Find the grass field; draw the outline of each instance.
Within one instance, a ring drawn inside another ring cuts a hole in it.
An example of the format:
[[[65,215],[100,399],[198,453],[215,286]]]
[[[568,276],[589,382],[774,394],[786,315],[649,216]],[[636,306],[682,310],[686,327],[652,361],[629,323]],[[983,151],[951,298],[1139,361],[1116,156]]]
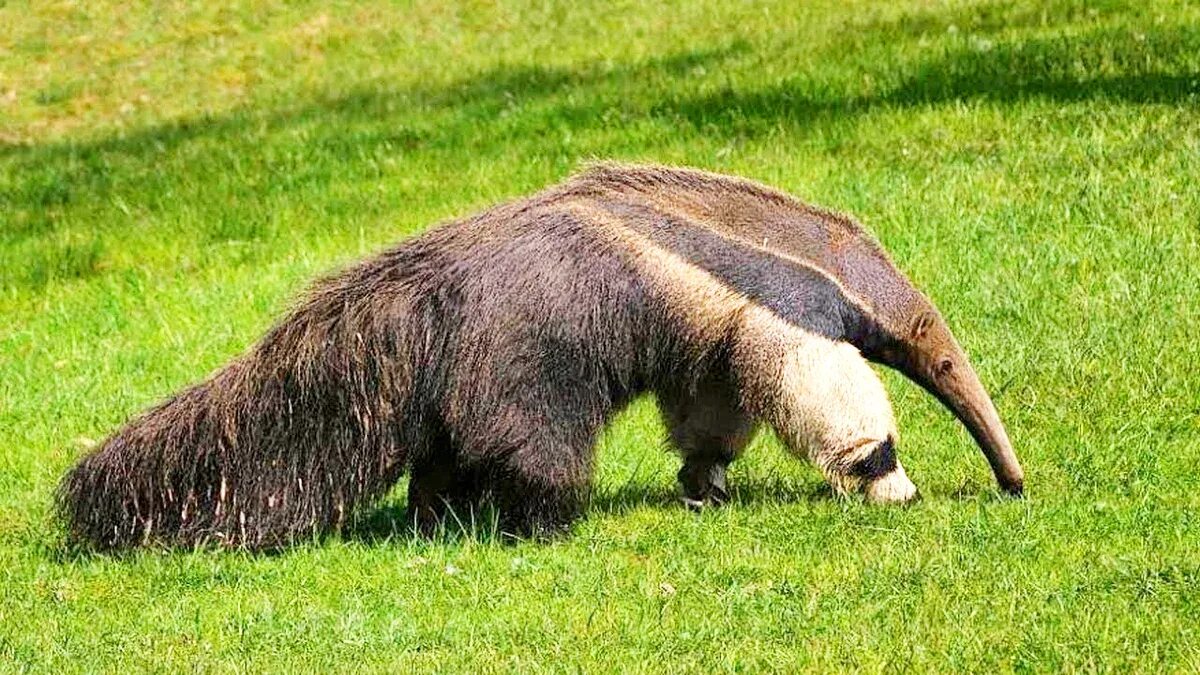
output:
[[[614,670],[1200,670],[1200,6],[1185,2],[623,2],[588,8],[569,2],[358,3],[0,2],[0,670],[36,670]],[[502,545],[480,530],[422,542],[401,531],[402,488],[349,534],[275,555],[151,551],[115,558],[71,554],[49,509],[56,481],[74,460],[133,413],[209,373],[251,344],[312,278],[441,221],[560,180],[590,157],[686,164],[755,178],[860,218],[945,313],[992,392],[1027,471],[1028,500],[1002,499],[968,434],[916,387],[887,372],[902,434],[901,456],[926,499],[911,508],[891,509],[832,499],[815,470],[786,457],[770,434],[761,435],[733,471],[734,504],[696,516],[673,504],[673,458],[652,401],[637,402],[604,436],[589,516],[563,542]]]

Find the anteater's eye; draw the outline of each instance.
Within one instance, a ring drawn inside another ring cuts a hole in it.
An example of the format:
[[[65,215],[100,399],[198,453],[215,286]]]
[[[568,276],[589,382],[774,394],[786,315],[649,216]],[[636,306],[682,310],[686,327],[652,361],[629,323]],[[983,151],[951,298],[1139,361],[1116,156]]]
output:
[[[937,365],[936,371],[939,376],[943,376],[949,373],[953,368],[953,364],[951,360],[947,358],[948,359],[942,359]]]

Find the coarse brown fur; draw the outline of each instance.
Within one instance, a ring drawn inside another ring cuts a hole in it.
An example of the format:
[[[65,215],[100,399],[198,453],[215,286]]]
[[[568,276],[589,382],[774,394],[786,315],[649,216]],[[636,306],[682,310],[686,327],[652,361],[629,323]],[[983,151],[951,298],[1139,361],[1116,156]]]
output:
[[[943,398],[965,420],[983,404],[950,400],[979,394],[938,387],[924,370],[940,370],[957,345],[928,301],[908,283],[857,224],[750,181],[689,170],[604,164],[537,195],[435,228],[325,280],[248,352],[211,377],[133,419],[72,469],[59,488],[59,507],[73,539],[104,550],[145,544],[190,545],[207,542],[261,550],[340,528],[355,509],[385,493],[406,471],[410,473],[409,514],[422,530],[434,526],[448,511],[494,500],[505,532],[533,536],[562,530],[578,515],[587,494],[595,436],[612,414],[642,392],[657,392],[685,465],[679,479],[692,503],[717,503],[725,497],[724,467],[737,456],[758,421],[794,427],[790,442],[828,447],[803,448],[838,486],[898,501],[913,496],[893,454],[894,432],[885,395],[856,352],[903,370]],[[854,371],[854,388],[810,386],[805,374]],[[985,410],[975,419],[981,444],[998,439]],[[874,392],[870,406],[855,397],[864,387]]]

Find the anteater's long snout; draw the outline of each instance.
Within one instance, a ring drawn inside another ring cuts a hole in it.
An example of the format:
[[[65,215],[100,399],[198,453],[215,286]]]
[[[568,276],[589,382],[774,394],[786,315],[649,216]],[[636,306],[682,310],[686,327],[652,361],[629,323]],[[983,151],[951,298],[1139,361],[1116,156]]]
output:
[[[951,409],[968,430],[985,455],[1001,488],[1010,494],[1022,495],[1024,487],[1024,474],[995,406],[974,370],[963,356],[958,366],[952,365],[949,372],[937,379],[938,390],[933,392],[943,403]]]
[[[963,423],[985,455],[1001,488],[1010,494],[1022,495],[1024,487],[1024,474],[996,408],[962,348],[939,319],[931,326],[927,325],[922,328],[895,366],[940,400]]]

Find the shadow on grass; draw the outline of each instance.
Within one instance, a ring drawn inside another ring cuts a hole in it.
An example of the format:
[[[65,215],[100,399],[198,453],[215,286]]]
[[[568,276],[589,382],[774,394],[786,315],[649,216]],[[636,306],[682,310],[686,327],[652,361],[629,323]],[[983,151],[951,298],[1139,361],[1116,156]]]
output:
[[[504,66],[440,87],[418,85],[401,89],[365,89],[332,97],[318,95],[306,103],[265,112],[252,109],[176,121],[96,141],[28,145],[0,143],[0,158],[40,156],[78,157],[94,151],[156,156],[192,139],[214,136],[242,137],[250,128],[282,129],[320,120],[333,130],[348,129],[337,122],[374,122],[382,126],[395,117],[418,110],[422,117],[449,118],[425,128],[396,128],[361,138],[350,132],[350,143],[389,141],[408,149],[460,138],[464,128],[485,124],[497,125],[514,115],[540,114],[582,129],[606,122],[600,113],[622,103],[633,104],[624,111],[637,116],[671,116],[700,125],[734,114],[749,119],[789,119],[799,122],[823,112],[854,112],[880,105],[910,106],[982,98],[1010,102],[1036,97],[1068,102],[1100,97],[1133,103],[1180,103],[1200,96],[1200,73],[1187,57],[1200,50],[1200,26],[1149,27],[1140,35],[1106,28],[1079,34],[992,42],[986,39],[951,48],[939,56],[900,64],[898,83],[872,95],[840,92],[815,78],[799,75],[777,86],[747,91],[733,88],[708,95],[689,96],[687,84],[696,71],[721,70],[753,54],[745,41],[617,65],[598,63],[574,67]],[[71,198],[69,185],[45,190],[45,204],[61,203]],[[1144,69],[1153,61],[1173,62],[1183,73]],[[541,139],[543,129],[528,128],[518,140]],[[886,72],[864,73],[884,82],[897,80]],[[498,146],[515,139],[499,137],[492,142]],[[528,104],[531,113],[513,109]],[[339,145],[326,138],[317,144]],[[552,103],[547,109],[535,104]]]
[[[592,494],[580,519],[605,516],[619,516],[644,508],[684,511],[674,488],[627,483],[620,486],[596,489]],[[827,502],[835,498],[829,486],[822,482],[798,482],[777,477],[742,482],[732,485],[730,502],[721,508],[736,508],[754,503],[773,503],[786,504]],[[409,525],[406,516],[406,504],[402,501],[394,501],[366,511],[340,533],[340,538],[370,544],[376,544],[424,538]],[[499,530],[497,513],[490,505],[484,505],[479,511],[455,515],[444,523],[442,529],[432,537],[433,541],[455,542],[463,539],[480,542],[512,543],[516,541]]]
[[[443,86],[416,85],[397,89],[370,88],[266,111],[250,108],[221,115],[182,120],[98,140],[34,145],[0,145],[0,170],[11,187],[0,191],[0,243],[29,241],[2,256],[0,283],[37,290],[53,282],[107,274],[102,232],[73,231],[70,237],[58,236],[76,208],[121,208],[102,220],[102,228],[118,229],[135,225],[129,210],[173,208],[159,196],[202,189],[213,198],[190,198],[210,242],[268,236],[262,215],[286,205],[337,199],[320,188],[337,177],[373,177],[372,158],[381,156],[413,161],[509,165],[515,157],[570,166],[577,157],[652,153],[658,140],[622,145],[622,130],[649,123],[668,131],[653,138],[745,139],[784,129],[806,129],[853,119],[872,111],[982,100],[1008,105],[1032,98],[1068,103],[1099,99],[1129,104],[1176,104],[1200,100],[1200,75],[1189,55],[1200,51],[1200,26],[1153,26],[1138,34],[1106,28],[1049,36],[995,38],[1003,11],[987,4],[948,18],[930,15],[890,24],[847,27],[866,34],[865,43],[902,44],[957,22],[978,32],[939,48],[898,53],[896,62],[878,58],[855,72],[801,72],[774,86],[717,88],[703,73],[721,73],[734,84],[756,64],[754,51],[744,41],[623,64],[594,63],[576,67],[504,66]],[[864,78],[879,83],[870,93],[862,88]],[[237,180],[248,172],[260,180]],[[564,138],[585,139],[569,145]]]
[[[1154,55],[1183,55],[1200,49],[1200,29],[1182,28],[1147,33],[1142,42],[1134,42],[1122,33],[1107,30],[1080,36],[1028,39],[1015,42],[995,43],[985,40],[951,50],[939,58],[912,63],[902,69],[899,84],[875,93],[836,97],[813,95],[814,85],[801,78],[778,86],[749,92],[727,91],[654,106],[655,114],[673,116],[707,129],[732,124],[752,133],[785,121],[800,126],[828,116],[854,116],[881,108],[932,106],[977,99],[1012,104],[1033,98],[1065,103],[1099,99],[1130,104],[1176,104],[1200,100],[1200,72],[1193,67],[1180,72],[1138,71]],[[887,73],[873,74],[886,83]]]
[[[958,22],[979,32],[953,40],[943,49],[900,51],[892,62],[883,58],[859,68],[862,72],[800,72],[775,86],[750,89],[731,86],[718,90],[702,73],[723,73],[727,83],[753,71],[755,52],[744,41],[618,65],[599,63],[576,67],[504,66],[443,86],[416,85],[400,89],[370,88],[332,97],[319,95],[306,102],[266,111],[248,108],[221,115],[182,120],[98,140],[37,145],[0,145],[0,161],[7,162],[16,188],[0,194],[0,210],[17,213],[0,233],[0,240],[49,232],[61,225],[63,208],[75,203],[100,201],[165,167],[171,172],[218,171],[238,156],[259,164],[272,178],[271,190],[286,190],[303,167],[287,166],[273,150],[299,142],[290,132],[304,130],[306,149],[329,161],[353,167],[378,147],[394,153],[440,153],[483,159],[514,150],[533,157],[555,148],[554,131],[579,134],[649,122],[667,125],[681,135],[696,133],[732,138],[860,115],[873,109],[933,105],[979,98],[1009,104],[1032,97],[1066,103],[1099,98],[1132,104],[1188,102],[1200,97],[1200,75],[1189,55],[1200,51],[1200,26],[1152,26],[1137,34],[1106,28],[1049,36],[994,38],[997,23],[985,18],[998,9],[986,4],[948,22],[933,15],[909,19],[912,25],[849,26],[864,44],[905,44],[921,34]],[[203,140],[208,142],[183,155],[179,148]],[[874,91],[863,92],[863,79],[879,82]],[[592,150],[615,151],[611,141]],[[248,186],[251,196],[265,188]]]
[[[408,521],[405,502],[401,501],[387,503],[364,511],[339,533],[329,536],[370,545],[381,545],[399,541],[416,540],[449,543],[468,541],[483,543],[514,543],[514,539],[503,534],[498,526],[498,513],[487,504],[469,513],[452,513],[435,534],[429,535],[419,533]]]
[[[827,501],[835,498],[827,483],[819,481],[801,481],[778,476],[738,480],[730,478],[730,501],[725,505],[732,508],[753,503],[774,503],[789,504]],[[629,483],[614,488],[598,490],[591,498],[589,513],[620,515],[643,507],[681,509],[685,508],[680,501],[675,487],[651,486]]]
[[[479,512],[455,515],[431,538],[416,533],[407,523],[404,500],[396,500],[365,511],[339,534],[330,536],[371,545],[381,545],[397,541],[424,540],[447,543],[466,541],[510,544],[519,541],[499,531],[497,512],[486,504]],[[788,476],[768,475],[730,481],[731,500],[719,509],[738,509],[753,505],[769,505],[824,504],[839,500],[827,482],[818,479],[804,480]],[[686,511],[674,486],[629,482],[616,486],[605,486],[594,490],[580,519],[615,516],[619,517],[641,509]],[[1000,503],[1010,502],[1011,498],[1000,493],[994,485],[968,480],[949,493],[939,495],[935,498],[957,502],[973,502],[981,500]],[[894,506],[872,506],[879,509],[898,508]]]
[[[497,510],[487,503],[472,513],[453,514],[434,535],[422,535],[410,525],[406,515],[406,504],[401,498],[364,509],[341,530],[298,540],[286,546],[260,550],[230,550],[217,544],[199,545],[190,549],[160,548],[160,552],[210,551],[215,553],[267,558],[282,555],[306,546],[320,547],[331,541],[340,540],[370,546],[384,546],[408,542],[455,545],[467,542],[486,544],[510,545],[529,541],[511,536],[499,530]],[[740,481],[731,485],[731,500],[721,509],[738,509],[754,504],[820,504],[837,500],[828,483],[819,480],[803,481],[777,476],[769,476]],[[580,518],[619,517],[644,508],[685,511],[674,488],[632,483],[595,490]],[[56,533],[49,541],[38,537],[39,545],[45,557],[56,564],[84,563],[90,560],[127,560],[146,554],[146,549],[99,551],[67,542],[65,528],[53,524],[48,529]],[[982,498],[1002,502],[1011,500],[999,494],[995,488],[968,481],[944,497],[956,501],[976,501]],[[560,537],[543,541],[548,544],[560,540],[570,539],[573,535],[569,532]],[[872,508],[897,508],[892,505]]]

